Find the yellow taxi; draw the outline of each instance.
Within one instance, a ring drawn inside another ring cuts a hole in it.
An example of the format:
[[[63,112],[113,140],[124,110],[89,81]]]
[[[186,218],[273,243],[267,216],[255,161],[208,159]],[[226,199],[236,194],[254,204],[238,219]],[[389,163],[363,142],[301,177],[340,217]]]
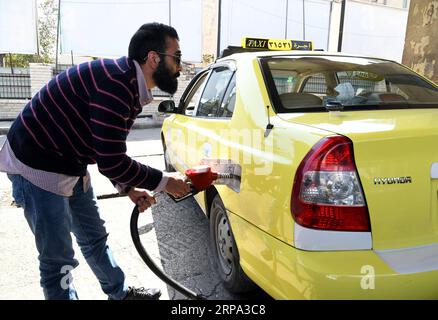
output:
[[[292,50],[312,48],[312,43],[288,40],[244,39],[246,51],[227,55],[196,75],[187,88],[178,104],[170,100],[160,103],[159,111],[169,113],[162,126],[162,139],[167,170],[177,170],[183,173],[186,169],[207,164],[219,172],[231,173],[237,178],[214,185],[194,197],[210,221],[210,237],[218,272],[227,288],[235,293],[252,289],[255,283],[275,299],[438,299],[438,86],[399,63],[382,59],[316,51]]]

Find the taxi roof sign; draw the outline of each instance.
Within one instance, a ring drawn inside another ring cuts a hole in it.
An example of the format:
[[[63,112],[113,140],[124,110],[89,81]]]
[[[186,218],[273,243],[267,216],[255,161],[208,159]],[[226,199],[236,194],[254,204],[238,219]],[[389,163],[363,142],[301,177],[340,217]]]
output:
[[[286,39],[278,39],[256,38],[249,38],[247,37],[242,39],[241,46],[229,46],[223,50],[219,56],[219,59],[230,55],[236,53],[250,52],[257,51],[267,51],[269,50],[274,51],[283,50],[281,51],[292,50],[308,50],[313,51],[313,42],[311,41],[292,40]]]
[[[277,39],[255,38],[247,38],[242,38],[242,48],[254,49],[275,50],[313,50],[313,45],[312,41],[305,41],[285,39]]]

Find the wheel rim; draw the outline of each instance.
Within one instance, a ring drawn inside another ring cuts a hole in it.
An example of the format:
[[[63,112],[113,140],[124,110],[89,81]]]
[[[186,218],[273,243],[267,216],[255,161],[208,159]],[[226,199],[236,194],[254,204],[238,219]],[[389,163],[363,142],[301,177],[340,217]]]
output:
[[[230,274],[233,268],[233,259],[234,261],[233,252],[233,241],[229,224],[225,214],[221,208],[218,207],[214,208],[218,211],[216,217],[215,240],[218,259],[222,269],[225,274]]]

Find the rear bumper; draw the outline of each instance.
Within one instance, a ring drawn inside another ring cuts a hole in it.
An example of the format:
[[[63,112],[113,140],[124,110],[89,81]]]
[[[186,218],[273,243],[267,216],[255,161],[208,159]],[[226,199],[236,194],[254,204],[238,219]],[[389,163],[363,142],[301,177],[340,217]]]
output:
[[[236,215],[229,213],[229,217],[239,250],[242,267],[248,276],[269,294],[276,299],[438,299],[438,270],[431,270],[426,272],[400,273],[391,268],[374,250],[367,250],[315,252],[299,250],[267,234]]]

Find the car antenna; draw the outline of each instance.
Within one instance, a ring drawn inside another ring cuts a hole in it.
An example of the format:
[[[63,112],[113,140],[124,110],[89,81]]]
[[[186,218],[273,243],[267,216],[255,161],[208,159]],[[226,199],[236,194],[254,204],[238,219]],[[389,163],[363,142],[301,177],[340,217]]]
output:
[[[269,104],[268,106],[267,104],[266,109],[267,107],[268,122],[264,136],[265,138],[268,137],[269,134],[272,129],[273,129],[274,125],[270,123]]]

